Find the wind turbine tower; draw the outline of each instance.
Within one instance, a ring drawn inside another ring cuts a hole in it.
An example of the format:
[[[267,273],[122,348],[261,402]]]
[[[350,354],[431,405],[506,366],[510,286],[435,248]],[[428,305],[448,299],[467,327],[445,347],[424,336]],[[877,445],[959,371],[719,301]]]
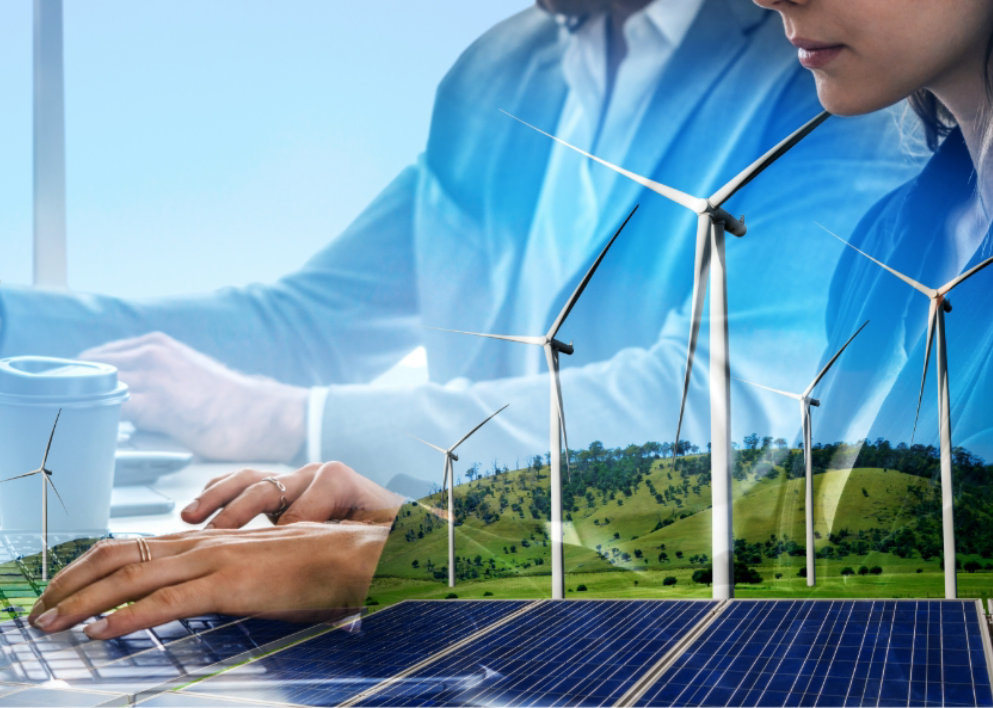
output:
[[[952,309],[947,296],[950,291],[976,273],[993,263],[993,258],[988,258],[936,289],[927,287],[869,255],[825,228],[829,234],[924,295],[930,300],[924,362],[914,426],[915,433],[932,348],[935,344],[938,393],[938,410],[940,445],[940,476],[942,495],[943,550],[946,598],[953,599],[957,596],[956,561],[954,530],[954,498],[952,484],[952,452],[949,389],[944,315]]]
[[[710,374],[709,378],[711,425],[711,439],[713,595],[715,599],[729,599],[733,594],[732,566],[731,447],[730,414],[730,371],[728,357],[727,295],[725,259],[725,231],[741,237],[746,231],[743,217],[738,220],[721,207],[726,201],[824,121],[830,115],[823,111],[765,153],[708,198],[693,196],[633,172],[595,156],[508,113],[507,115],[569,148],[698,214],[692,304],[692,320],[676,439],[677,449],[706,291],[705,280],[710,273]]]
[[[773,388],[757,383],[738,379],[745,383],[797,400],[800,404],[805,470],[805,520],[806,554],[806,578],[808,587],[815,586],[815,571],[813,501],[812,462],[812,436],[810,406],[820,406],[820,401],[812,396],[813,390],[851,342],[869,322],[865,321],[833,356],[802,393],[798,394]]]
[[[445,463],[443,481],[443,492],[447,488],[448,524],[448,553],[449,561],[448,565],[449,587],[455,587],[455,554],[454,521],[455,520],[453,494],[454,481],[453,476],[453,462],[459,460],[454,451],[458,447],[490,420],[505,409],[509,403],[497,410],[467,433],[449,448],[445,449],[419,438],[415,438],[445,455]]]
[[[559,353],[570,355],[574,353],[572,342],[566,344],[555,338],[557,334],[609,249],[637,209],[636,205],[613,235],[584,276],[547,332],[542,336],[499,335],[457,330],[442,330],[539,346],[543,348],[549,370],[550,390],[550,508],[552,584],[552,599],[562,599],[564,595],[564,566],[562,530],[561,450],[564,444],[568,456],[568,448],[559,375]]]
[[[47,460],[61,412],[59,409],[48,440],[39,469],[9,478],[0,481],[1,483],[40,474],[42,482],[42,532],[43,536],[42,553],[42,582],[48,582],[48,515],[47,510],[48,502],[47,491],[50,484],[64,510],[68,513],[63,500],[52,480],[52,471],[46,468]]]

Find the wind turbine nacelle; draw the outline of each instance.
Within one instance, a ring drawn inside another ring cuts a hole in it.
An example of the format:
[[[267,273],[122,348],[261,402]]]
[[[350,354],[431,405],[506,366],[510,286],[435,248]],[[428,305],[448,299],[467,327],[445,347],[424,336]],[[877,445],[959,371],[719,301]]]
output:
[[[459,459],[457,455],[453,452],[448,452],[450,453],[447,453],[449,457],[452,461],[458,461]]]
[[[811,406],[818,407],[820,406],[820,402],[818,399],[812,398],[810,399],[809,400],[809,405]]]
[[[952,306],[950,302],[946,297],[942,301],[942,305],[945,312],[948,313],[952,311]]]
[[[566,344],[554,338],[551,340],[551,344],[554,349],[560,353],[568,355],[572,355],[574,353],[574,349],[572,343]]]
[[[739,219],[734,217],[728,212],[722,208],[718,207],[711,212],[713,218],[723,223],[724,230],[738,237],[744,236],[747,230],[744,221],[744,215]]]

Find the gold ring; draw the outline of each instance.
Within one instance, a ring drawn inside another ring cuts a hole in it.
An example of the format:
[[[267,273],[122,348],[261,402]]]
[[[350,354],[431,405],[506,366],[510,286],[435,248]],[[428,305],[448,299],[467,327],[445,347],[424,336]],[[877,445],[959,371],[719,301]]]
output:
[[[139,555],[139,562],[147,562],[151,560],[151,554],[146,538],[140,537],[136,539]]]
[[[262,479],[261,481],[269,482],[276,486],[280,493],[280,503],[278,508],[274,511],[265,513],[272,524],[277,524],[281,516],[287,509],[289,505],[285,496],[286,488],[284,484],[273,476],[269,476]]]

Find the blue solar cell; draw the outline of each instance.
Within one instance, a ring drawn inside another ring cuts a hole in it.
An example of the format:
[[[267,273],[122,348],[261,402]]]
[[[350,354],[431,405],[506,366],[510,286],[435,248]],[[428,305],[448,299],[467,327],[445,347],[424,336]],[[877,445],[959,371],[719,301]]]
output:
[[[184,693],[220,697],[249,697],[257,700],[310,705],[335,705],[414,665],[474,632],[527,605],[526,601],[421,601],[401,603],[364,618],[358,627],[330,631],[276,653],[231,669],[184,689]],[[455,676],[429,681],[404,681],[398,689],[402,694],[437,693],[453,682],[479,680],[482,674]]]
[[[642,697],[641,705],[676,705],[685,704],[734,705],[738,703],[770,705],[910,705],[929,704],[993,706],[993,694],[983,652],[980,626],[974,603],[961,601],[783,601],[734,603]],[[738,691],[728,698],[727,689],[737,685]]]
[[[405,705],[445,705],[486,704],[521,705],[559,703],[574,705],[599,705],[615,703],[647,669],[655,663],[715,605],[709,601],[547,601],[413,674],[411,678],[428,680],[451,676],[469,676],[487,672],[487,679],[462,685],[432,696],[399,696],[390,687],[364,699],[359,705],[395,705],[401,702]]]

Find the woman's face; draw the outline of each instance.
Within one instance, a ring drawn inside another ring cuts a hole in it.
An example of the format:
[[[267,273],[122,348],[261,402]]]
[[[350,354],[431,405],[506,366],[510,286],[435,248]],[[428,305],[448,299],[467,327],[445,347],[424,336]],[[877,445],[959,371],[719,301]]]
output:
[[[787,38],[797,47],[800,62],[814,73],[819,99],[828,111],[841,115],[865,113],[895,103],[918,89],[929,88],[955,113],[958,106],[967,111],[969,105],[984,100],[983,66],[987,44],[993,30],[993,0],[754,0],[757,4],[781,13]]]

